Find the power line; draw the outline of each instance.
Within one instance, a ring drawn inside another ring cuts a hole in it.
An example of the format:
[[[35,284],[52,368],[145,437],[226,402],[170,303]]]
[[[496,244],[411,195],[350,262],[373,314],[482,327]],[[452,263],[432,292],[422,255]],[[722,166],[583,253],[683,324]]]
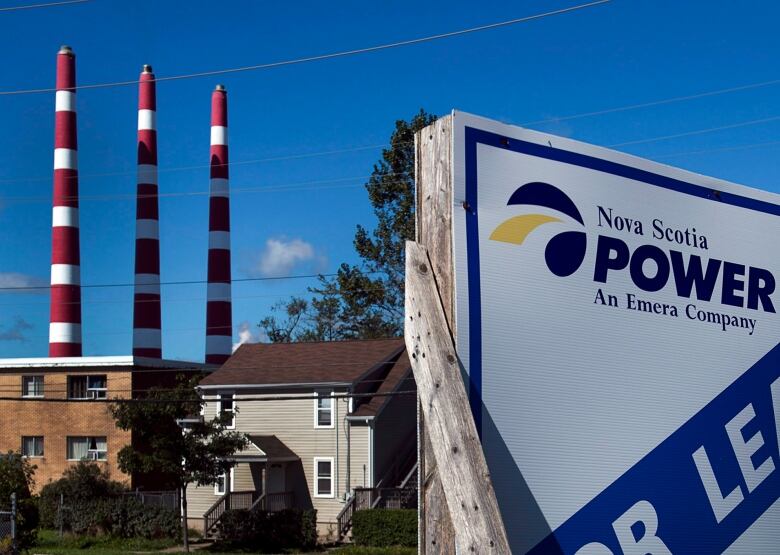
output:
[[[156,77],[157,82],[187,79],[274,68],[333,59],[419,44],[513,25],[543,18],[560,15],[608,3],[612,0],[598,0],[591,2],[551,11],[469,28],[373,46],[299,58],[247,66],[168,76]],[[138,80],[112,82],[81,85],[74,88],[78,89],[92,89],[133,85],[138,83]],[[22,90],[0,91],[0,96],[31,94],[55,92],[57,88],[39,88]]]
[[[188,399],[135,399],[131,398],[93,399],[67,399],[45,398],[32,398],[3,396],[5,397],[0,397],[0,401],[36,402],[53,403],[114,403],[118,404],[169,403],[198,403],[198,400]],[[386,392],[334,394],[327,398],[334,399],[367,398],[400,396],[403,395],[417,395],[417,390],[404,390],[400,391]],[[238,398],[238,402],[250,401],[254,402],[275,401],[300,400],[305,397],[287,395],[285,396],[271,396]]]
[[[528,122],[520,124],[521,126],[551,123],[607,114],[662,105],[714,96],[770,86],[780,84],[780,78],[767,81],[759,82],[687,95],[674,97],[641,103],[570,115]]]
[[[18,6],[0,7],[0,12],[6,12],[53,7],[59,7],[59,6],[76,4],[88,2],[90,0],[63,0],[63,1],[43,3],[26,5]]]
[[[206,302],[206,296],[197,297],[183,298],[165,299],[161,301],[156,299],[140,299],[136,300],[129,296],[125,299],[83,299],[79,302],[75,301],[71,301],[58,303],[63,305],[76,304],[112,304],[155,303],[159,302],[164,305],[171,303],[188,302]],[[248,295],[232,295],[229,297],[219,297],[213,300],[225,300],[272,298],[288,298],[291,294],[288,293],[284,294]],[[30,301],[16,302],[0,303],[0,306],[49,306],[49,301],[32,302]],[[382,291],[386,287],[368,287],[364,288],[352,288],[349,292],[363,292]],[[311,293],[307,290],[299,294],[304,295]]]
[[[322,190],[330,190],[355,187],[365,185],[365,180],[371,179],[372,175],[358,176],[286,183],[272,185],[245,187],[234,187],[229,190],[231,194],[269,193],[284,191]],[[125,193],[94,195],[64,196],[60,198],[71,200],[88,201],[135,200],[139,198],[147,198],[156,197],[160,198],[177,197],[208,196],[211,191],[204,189],[202,190],[170,192],[162,192],[155,195],[149,194]],[[10,203],[15,202],[22,203],[51,202],[51,196],[31,196],[29,197],[0,197],[2,201]],[[393,181],[384,181],[388,184],[399,184],[408,183],[407,178]],[[387,173],[386,176],[407,175],[404,173]],[[358,183],[348,183],[358,181]]]
[[[298,279],[309,279],[323,277],[335,277],[339,275],[338,273],[327,273],[325,274],[306,274],[279,276],[272,276],[253,278],[236,278],[231,280],[231,283],[271,281]],[[136,283],[107,283],[105,284],[83,284],[79,286],[83,289],[86,288],[104,288],[127,287],[134,287]],[[53,287],[50,285],[42,285],[38,286],[12,286],[0,287],[0,291],[39,290],[48,290]],[[161,286],[180,285],[207,284],[207,280],[184,280],[180,281],[159,282]],[[378,271],[364,271],[363,275],[371,275],[385,273]]]
[[[261,163],[302,159],[314,157],[334,155],[375,149],[391,146],[386,143],[366,145],[356,147],[306,153],[302,153],[255,159],[231,161],[226,164],[217,164],[212,167],[231,167]],[[92,178],[126,176],[136,176],[137,168],[131,171],[78,174],[78,180]],[[198,165],[165,167],[158,167],[158,173],[165,173],[181,171],[187,171],[212,168],[211,163]],[[50,176],[26,177],[0,179],[0,184],[9,183],[17,183],[35,181],[51,181],[52,177]],[[396,143],[403,145],[411,145],[413,141]]]
[[[707,153],[712,153],[732,151],[745,150],[756,148],[776,146],[780,146],[780,141],[767,141],[769,142],[764,142],[715,148],[680,152],[654,156],[654,158],[662,159]]]
[[[724,130],[760,124],[767,123],[780,120],[780,116],[775,116],[771,117],[746,121],[722,126],[714,127],[674,134],[618,143],[606,146],[612,148],[632,145],[643,144],[665,140],[709,133]]]

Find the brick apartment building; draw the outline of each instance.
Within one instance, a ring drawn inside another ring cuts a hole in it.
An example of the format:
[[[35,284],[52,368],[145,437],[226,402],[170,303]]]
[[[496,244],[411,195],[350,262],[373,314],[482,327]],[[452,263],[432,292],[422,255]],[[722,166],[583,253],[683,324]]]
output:
[[[35,490],[60,477],[67,468],[81,460],[91,460],[108,470],[112,478],[133,487],[156,488],[154,483],[138,483],[118,469],[117,452],[132,441],[131,432],[118,429],[114,424],[106,399],[137,397],[152,386],[163,387],[174,385],[177,375],[202,372],[209,367],[204,364],[127,356],[0,359],[0,453],[11,451],[20,452],[35,465]]]

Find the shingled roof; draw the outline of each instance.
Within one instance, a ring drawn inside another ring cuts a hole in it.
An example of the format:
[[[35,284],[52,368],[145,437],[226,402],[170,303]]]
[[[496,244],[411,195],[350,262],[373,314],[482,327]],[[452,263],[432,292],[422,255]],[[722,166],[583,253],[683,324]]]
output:
[[[200,386],[224,386],[247,385],[269,386],[286,384],[357,383],[366,373],[379,367],[394,364],[404,349],[404,339],[391,339],[261,344],[243,344],[223,366],[202,380]]]

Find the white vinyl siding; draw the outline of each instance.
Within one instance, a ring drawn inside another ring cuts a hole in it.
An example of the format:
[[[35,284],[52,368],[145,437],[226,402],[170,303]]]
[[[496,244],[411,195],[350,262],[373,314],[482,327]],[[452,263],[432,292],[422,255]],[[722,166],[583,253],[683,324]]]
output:
[[[348,399],[333,399],[333,427],[328,429],[313,427],[313,415],[315,408],[314,391],[285,390],[280,388],[272,391],[242,390],[235,392],[235,401],[240,407],[240,414],[236,421],[236,431],[253,435],[275,435],[300,458],[300,462],[288,463],[286,489],[294,492],[297,500],[311,499],[319,523],[333,523],[344,504],[343,499],[347,486],[347,437],[344,422],[348,407]],[[372,485],[369,452],[368,426],[363,422],[350,424],[350,460],[349,489]],[[334,497],[314,497],[314,457],[332,457],[334,461]],[[191,519],[201,518],[214,502],[214,489],[211,485],[202,487],[192,486],[188,489],[188,512]],[[255,463],[254,489],[249,483],[239,479],[242,473],[252,473],[251,464],[241,463],[236,468],[236,491],[251,489],[260,491],[262,482],[257,467],[263,467],[264,463]],[[206,421],[214,418],[220,409],[216,392],[204,392],[207,401],[203,410]],[[300,397],[299,400],[242,401],[243,397],[257,398],[264,396]],[[334,395],[343,395],[346,390],[333,390]]]

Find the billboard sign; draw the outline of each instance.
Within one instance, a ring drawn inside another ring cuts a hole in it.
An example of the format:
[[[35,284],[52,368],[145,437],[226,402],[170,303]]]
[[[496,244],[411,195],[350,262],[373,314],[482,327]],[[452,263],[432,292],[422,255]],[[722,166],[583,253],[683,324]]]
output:
[[[453,117],[453,246],[455,266],[457,348],[468,377],[467,389],[513,553],[616,554],[771,553],[780,547],[780,345],[780,290],[780,196],[710,178],[594,146],[454,112]]]

